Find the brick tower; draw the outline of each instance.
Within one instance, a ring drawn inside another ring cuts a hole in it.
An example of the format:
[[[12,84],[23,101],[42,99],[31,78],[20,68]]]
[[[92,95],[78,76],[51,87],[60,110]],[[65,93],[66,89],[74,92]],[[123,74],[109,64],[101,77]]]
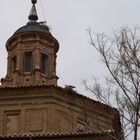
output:
[[[29,22],[24,26],[19,29],[14,33],[12,37],[9,38],[6,44],[6,48],[8,52],[8,58],[7,73],[6,77],[1,80],[2,85],[5,86],[10,86],[33,85],[40,84],[57,86],[57,81],[58,77],[56,75],[56,54],[59,48],[59,46],[58,42],[51,34],[49,30],[48,26],[43,23],[39,23],[37,22],[38,18],[35,5],[36,4],[36,0],[32,0],[33,5],[29,16]]]

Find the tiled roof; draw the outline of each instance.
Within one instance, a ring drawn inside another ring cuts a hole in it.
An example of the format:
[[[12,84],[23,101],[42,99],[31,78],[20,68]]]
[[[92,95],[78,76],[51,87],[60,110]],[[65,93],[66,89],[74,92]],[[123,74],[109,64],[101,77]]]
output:
[[[54,86],[43,84],[30,84],[28,85],[24,85],[10,86],[6,86],[0,85],[0,89],[15,89],[22,88],[35,87],[44,87],[42,86],[51,87],[55,87],[62,88],[58,86]]]
[[[49,30],[48,26],[39,24],[38,22],[28,22],[30,23],[26,23],[28,24],[18,29],[14,34],[15,35],[23,33],[32,32],[37,32],[46,33],[50,35],[52,34],[49,32]]]
[[[18,134],[10,135],[0,136],[0,138],[20,138],[25,137],[23,138],[34,137],[65,137],[70,136],[68,137],[73,136],[86,136],[84,135],[91,136],[89,135],[97,136],[101,136],[110,135],[111,136],[112,135],[113,137],[113,131],[109,130],[105,131],[99,132],[86,132],[76,133],[78,132],[72,133],[37,133],[31,134],[33,133]]]

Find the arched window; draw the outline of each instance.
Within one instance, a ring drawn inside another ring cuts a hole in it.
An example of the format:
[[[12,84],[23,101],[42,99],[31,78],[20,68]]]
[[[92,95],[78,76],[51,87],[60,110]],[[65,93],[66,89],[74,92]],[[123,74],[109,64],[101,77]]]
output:
[[[17,59],[15,55],[12,59],[12,67],[13,71],[16,71],[17,61]]]
[[[23,65],[24,67],[24,72],[32,72],[32,52],[25,52],[24,55]]]
[[[47,66],[48,56],[46,54],[42,53],[41,52],[41,57],[40,61],[41,59],[40,65],[41,63],[40,68],[41,73],[46,74],[47,72]]]

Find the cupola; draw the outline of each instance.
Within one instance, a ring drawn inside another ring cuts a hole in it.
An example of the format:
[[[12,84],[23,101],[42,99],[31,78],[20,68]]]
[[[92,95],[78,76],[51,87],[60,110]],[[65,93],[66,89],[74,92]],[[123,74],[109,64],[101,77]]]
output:
[[[56,54],[59,48],[59,44],[57,40],[53,37],[49,30],[49,27],[43,22],[38,22],[38,17],[35,4],[37,3],[37,0],[32,0],[32,6],[28,19],[29,19],[28,23],[24,26],[18,29],[8,40],[6,44],[6,48],[8,53],[7,74],[6,77],[1,79],[2,86],[14,86],[35,85],[48,85],[57,86],[57,80],[58,78],[56,74]]]

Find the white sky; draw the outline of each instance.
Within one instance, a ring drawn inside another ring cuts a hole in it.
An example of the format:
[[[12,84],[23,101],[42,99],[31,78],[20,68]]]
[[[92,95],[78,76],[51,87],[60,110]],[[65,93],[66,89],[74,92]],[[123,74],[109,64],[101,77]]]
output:
[[[89,38],[86,29],[90,27],[96,32],[109,32],[124,25],[128,25],[132,27],[135,25],[140,25],[140,19],[139,15],[140,11],[140,0],[42,0],[38,0],[37,9],[39,17],[39,21],[47,20],[48,27],[50,26],[52,34],[58,40],[60,44],[60,48],[58,53],[57,62],[57,72],[59,77],[61,76],[59,81],[59,85],[62,86],[65,84],[68,85],[72,85],[76,86],[76,90],[80,92],[81,94],[85,94],[84,88],[81,83],[82,79],[87,79],[91,80],[93,76],[103,76],[105,72],[104,68],[105,68],[101,62],[99,57],[95,49],[89,45]],[[24,25],[28,22],[28,16],[31,6],[30,0],[2,0],[0,6],[0,21],[1,19],[0,28],[0,78],[4,77],[6,74],[7,63],[6,59],[7,57],[7,53],[5,48],[5,44],[8,38],[19,28]],[[44,20],[43,12],[41,8],[41,1],[42,1],[43,6],[45,14],[45,18]],[[62,82],[61,78],[62,78],[64,82]]]
[[[91,80],[93,76],[102,76],[106,73],[104,69],[105,68],[101,62],[99,57],[95,49],[89,45],[89,39],[86,30],[89,26],[96,32],[109,32],[122,26],[127,25],[131,27],[135,25],[140,26],[140,15],[139,17],[140,9],[140,0],[38,0],[37,9],[39,17],[39,21],[43,21],[44,19],[43,13],[41,7],[41,1],[42,1],[45,14],[45,20],[47,20],[47,24],[51,27],[52,33],[57,40],[59,41],[60,45],[60,49],[58,53],[57,62],[57,72],[59,77],[61,76],[59,83],[60,86],[64,86],[64,84],[76,86],[76,90],[83,94],[87,94],[84,89],[83,85],[81,83],[82,79],[87,79]],[[30,0],[1,0],[0,7],[0,62],[0,79],[6,75],[7,61],[7,53],[5,48],[5,44],[8,38],[19,28],[24,25],[28,22],[28,16],[31,6]],[[61,78],[63,79],[64,83],[62,82]]]

